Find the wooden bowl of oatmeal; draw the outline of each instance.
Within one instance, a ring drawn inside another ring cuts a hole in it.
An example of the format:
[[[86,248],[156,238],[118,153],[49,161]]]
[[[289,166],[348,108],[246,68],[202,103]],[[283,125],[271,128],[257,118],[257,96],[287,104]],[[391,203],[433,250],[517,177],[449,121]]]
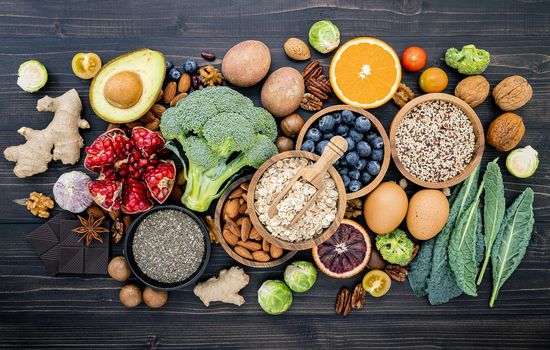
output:
[[[475,169],[479,164],[483,154],[485,141],[483,127],[475,111],[464,101],[454,96],[443,93],[430,93],[416,98],[409,102],[397,113],[392,122],[390,132],[390,139],[392,159],[403,176],[414,183],[426,188],[440,189],[453,186],[465,180]]]
[[[338,228],[344,216],[346,207],[346,192],[344,184],[336,169],[330,166],[325,178],[325,189],[315,200],[315,202],[295,224],[290,227],[289,223],[311,197],[312,193],[307,185],[301,184],[291,190],[287,196],[282,200],[278,207],[282,209],[272,218],[267,217],[267,209],[276,195],[302,166],[307,166],[317,161],[320,157],[310,152],[298,151],[288,151],[276,155],[264,163],[255,173],[248,188],[247,201],[250,220],[257,231],[269,242],[287,250],[303,250],[310,249],[330,238]]]

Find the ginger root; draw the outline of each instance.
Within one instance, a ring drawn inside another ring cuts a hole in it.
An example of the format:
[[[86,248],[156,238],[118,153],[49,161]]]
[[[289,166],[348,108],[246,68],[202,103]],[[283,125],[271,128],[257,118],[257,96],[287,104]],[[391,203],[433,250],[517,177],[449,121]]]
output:
[[[8,147],[4,152],[4,157],[9,161],[16,162],[13,172],[16,176],[21,178],[31,176],[46,171],[51,160],[61,160],[63,164],[75,164],[80,159],[80,149],[85,143],[79,132],[79,128],[83,129],[91,127],[86,120],[80,118],[82,107],[81,101],[76,90],[72,89],[57,98],[46,96],[37,101],[37,110],[55,112],[54,116],[47,128],[40,130],[35,130],[25,127],[19,128],[18,133],[25,137],[27,142],[21,145]]]
[[[233,304],[240,306],[245,303],[244,298],[237,293],[249,283],[249,276],[240,267],[234,266],[227,270],[221,270],[218,277],[213,277],[204,282],[198,283],[193,290],[196,296],[199,297],[207,308],[211,302],[218,301]]]

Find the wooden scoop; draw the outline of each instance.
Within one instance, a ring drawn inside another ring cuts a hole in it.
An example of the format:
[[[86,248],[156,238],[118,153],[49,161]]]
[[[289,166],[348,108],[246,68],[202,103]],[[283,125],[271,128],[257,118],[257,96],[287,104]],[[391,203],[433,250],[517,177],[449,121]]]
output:
[[[347,142],[342,136],[336,136],[331,138],[318,161],[310,166],[300,168],[294,176],[277,196],[269,208],[267,214],[271,218],[278,213],[277,206],[286,196],[296,182],[302,179],[315,187],[316,191],[301,210],[296,215],[289,225],[295,224],[303,215],[315,201],[318,196],[322,191],[325,185],[324,176],[330,166],[344,154],[347,150]]]

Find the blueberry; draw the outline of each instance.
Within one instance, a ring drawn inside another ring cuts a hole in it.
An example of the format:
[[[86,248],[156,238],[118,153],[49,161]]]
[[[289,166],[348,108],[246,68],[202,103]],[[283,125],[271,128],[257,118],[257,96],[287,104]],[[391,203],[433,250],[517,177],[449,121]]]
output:
[[[344,138],[347,142],[348,146],[348,151],[354,150],[356,146],[356,144],[354,140],[349,136],[348,136]]]
[[[174,64],[170,61],[166,61],[166,70],[167,72],[171,70],[173,67],[174,69]]]
[[[350,182],[350,178],[346,175],[342,175],[341,177],[345,186],[347,187]]]
[[[343,175],[347,175],[349,171],[349,168],[345,167],[343,167],[341,166],[338,170],[339,174],[343,176]]]
[[[340,159],[336,160],[333,164],[334,167],[338,169],[338,168],[340,165]]]
[[[321,155],[328,144],[330,142],[327,140],[322,140],[324,141],[320,141],[315,148],[315,153],[318,153],[316,154]]]
[[[332,133],[326,133],[324,134],[323,135],[323,140],[329,140],[333,137],[336,136]]]
[[[169,71],[168,75],[170,79],[174,81],[178,81],[181,77],[182,74],[181,73],[177,68],[173,68]]]
[[[355,122],[355,116],[352,112],[348,110],[345,110],[341,112],[342,118],[343,122],[350,126],[353,126]]]
[[[320,131],[316,128],[311,128],[309,129],[308,129],[305,136],[306,140],[311,140],[315,142],[319,142],[321,140],[322,136]]]
[[[353,151],[349,152],[348,152],[345,157],[347,163],[354,166],[360,159],[360,158],[357,152]]]
[[[353,180],[358,180],[360,177],[360,171],[356,169],[352,169],[354,170],[350,170],[348,173],[349,178]]]
[[[324,116],[319,120],[319,129],[324,132],[328,132],[332,131],[335,125],[335,121],[332,115],[329,114]]]
[[[369,131],[371,127],[371,123],[369,119],[367,117],[363,116],[359,116],[355,121],[355,129],[360,132],[364,132],[362,133]]]
[[[311,140],[307,140],[302,144],[301,149],[302,150],[308,152],[313,152],[315,147],[315,143]]]
[[[382,148],[384,145],[384,143],[382,137],[378,136],[373,140],[372,144],[373,148],[378,149]]]
[[[384,155],[384,151],[381,147],[381,149],[376,149],[372,150],[372,152],[370,156],[370,160],[371,159],[375,161],[380,161],[383,159]]]
[[[340,124],[336,127],[335,132],[336,134],[342,136],[346,137],[349,131],[349,127],[344,124]]]
[[[371,147],[367,142],[363,141],[359,141],[356,145],[356,150],[360,157],[365,158],[371,155]]]
[[[340,159],[340,168],[346,167],[350,165],[348,163],[345,158],[345,157],[341,158]]]
[[[186,59],[183,64],[183,68],[186,73],[190,74],[194,74],[197,70],[197,64],[195,60],[190,59]]]
[[[363,134],[354,129],[352,129],[349,131],[349,135],[354,141],[358,142],[362,140],[363,138]]]
[[[357,163],[354,164],[354,166],[357,170],[361,170],[360,171],[365,169],[367,165],[368,161],[364,159],[360,159]]]
[[[378,174],[380,171],[380,163],[377,161],[369,161],[367,164],[367,172],[374,176],[378,175]]]
[[[360,179],[364,186],[365,185],[366,185],[372,181],[373,177],[370,173],[366,172],[363,172],[361,175]]]
[[[335,123],[335,125],[340,124],[342,122],[342,118],[340,113],[335,113],[331,115],[333,116]]]
[[[361,182],[357,180],[351,180],[349,183],[349,185],[347,187],[350,192],[355,192],[360,190],[362,186]]]
[[[373,140],[379,135],[374,132],[370,132],[365,135],[365,139],[368,143],[372,145]]]

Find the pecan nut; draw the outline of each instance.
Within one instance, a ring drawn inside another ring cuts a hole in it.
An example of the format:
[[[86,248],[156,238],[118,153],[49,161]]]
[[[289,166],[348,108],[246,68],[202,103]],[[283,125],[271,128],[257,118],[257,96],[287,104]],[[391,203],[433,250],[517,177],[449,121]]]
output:
[[[319,61],[313,60],[315,61],[312,61],[307,65],[302,73],[302,76],[305,82],[311,78],[316,78],[323,74],[323,69]]]
[[[411,258],[409,264],[415,259],[419,251],[420,247],[418,244],[414,244],[413,250],[411,256]]]
[[[335,308],[336,313],[341,314],[339,315],[347,316],[351,310],[351,293],[349,289],[343,286],[337,295],[337,296]]]
[[[305,110],[310,111],[317,111],[321,110],[323,106],[323,102],[320,99],[314,95],[310,93],[305,93],[300,104],[300,107]]]
[[[387,264],[384,270],[393,280],[400,282],[404,282],[408,276],[408,272],[406,268],[398,265]]]
[[[397,90],[392,99],[398,106],[402,108],[407,103],[412,100],[415,96],[411,89],[406,85],[402,83],[400,83]]]
[[[316,78],[311,78],[306,81],[306,87],[307,91],[311,93],[317,97],[321,100],[325,100],[329,98],[329,95],[332,91],[330,83],[328,79],[323,75]]]
[[[366,302],[366,290],[362,287],[361,283],[360,283],[355,286],[355,287],[352,293],[351,301],[351,305],[352,309],[356,309],[357,310],[361,309],[365,306]]]

